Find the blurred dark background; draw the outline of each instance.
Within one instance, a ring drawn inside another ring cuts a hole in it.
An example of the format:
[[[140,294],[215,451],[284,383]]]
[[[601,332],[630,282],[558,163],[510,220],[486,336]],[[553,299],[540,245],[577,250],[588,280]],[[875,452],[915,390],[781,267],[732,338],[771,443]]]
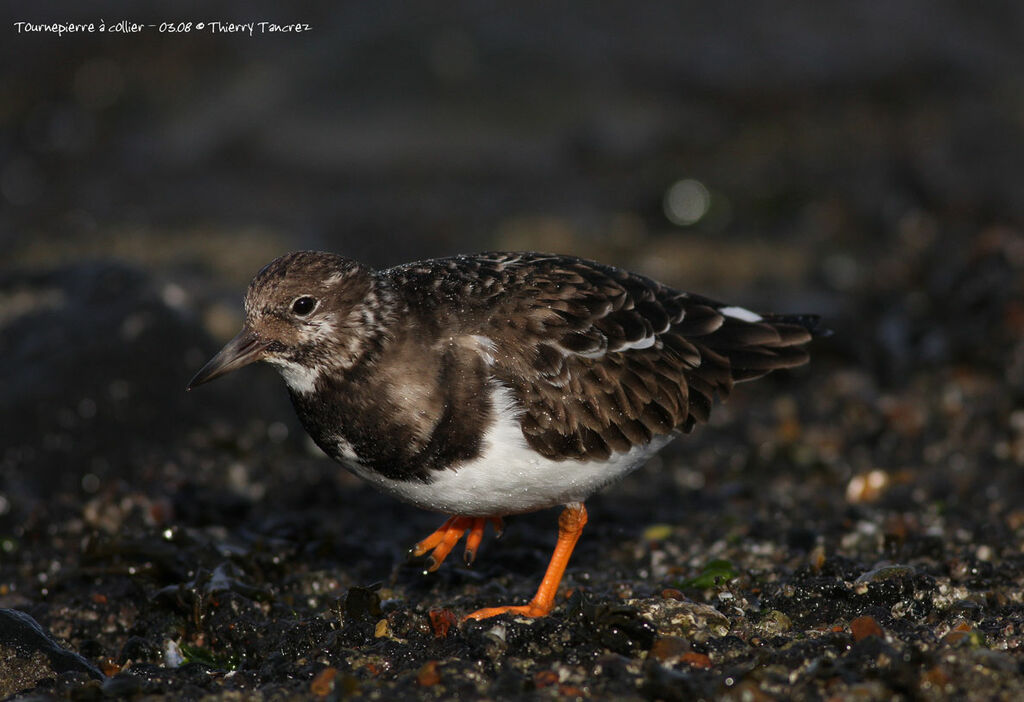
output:
[[[17,34],[8,21],[2,51],[2,241],[7,265],[48,265],[85,256],[135,260],[150,268],[196,262],[243,282],[266,258],[291,247],[329,248],[377,264],[489,247],[546,248],[598,256],[692,287],[728,292],[759,287],[830,308],[886,265],[897,239],[964,241],[982,229],[1019,222],[1022,213],[1024,10],[1016,3],[994,3],[968,9],[962,3],[904,0],[880,4],[647,2],[641,3],[309,3],[282,10],[276,3],[182,3],[156,13],[131,2],[93,3],[53,2],[31,10],[7,9],[7,20],[86,22],[242,21],[307,22],[312,29],[302,34],[158,34]]]
[[[94,490],[110,474],[138,475],[119,456],[178,442],[189,427],[222,426],[228,436],[247,418],[293,442],[298,433],[278,382],[228,379],[201,399],[180,392],[192,371],[238,327],[242,286],[263,263],[292,248],[326,248],[382,267],[416,258],[487,249],[542,249],[577,254],[635,269],[677,286],[764,309],[822,313],[838,334],[818,347],[818,378],[852,367],[879,389],[903,387],[917,376],[967,364],[1001,380],[1015,404],[1022,396],[1024,153],[1024,6],[904,0],[882,4],[644,2],[640,3],[309,3],[284,9],[271,2],[184,4],[157,12],[126,1],[99,5],[56,1],[30,10],[6,6],[0,90],[0,239],[3,249],[2,344],[4,475],[12,495],[45,476],[78,491],[83,472]],[[13,22],[122,22],[192,22],[191,32],[18,34]],[[262,21],[309,24],[303,33],[213,33],[197,23]]]

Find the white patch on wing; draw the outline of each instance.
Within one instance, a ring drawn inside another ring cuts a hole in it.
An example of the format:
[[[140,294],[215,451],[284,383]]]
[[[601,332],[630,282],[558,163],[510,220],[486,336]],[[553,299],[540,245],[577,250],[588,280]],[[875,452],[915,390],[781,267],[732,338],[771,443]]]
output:
[[[478,259],[482,262],[490,263],[494,266],[496,271],[502,271],[507,267],[512,266],[520,262],[522,259],[521,255],[516,255],[505,259],[481,257]]]
[[[269,357],[265,360],[277,367],[290,390],[300,394],[308,394],[316,390],[316,382],[321,374],[320,368],[311,368],[280,358]]]
[[[619,351],[631,349],[640,350],[652,347],[655,343],[655,336],[652,334],[636,341],[624,343],[623,345],[615,350]]]
[[[744,308],[736,306],[722,307],[718,311],[723,315],[747,322],[759,322],[763,320],[763,316]]]
[[[470,335],[469,337],[476,345],[476,349],[484,359],[489,366],[494,364],[495,360],[496,346],[493,340],[486,336],[480,335]]]
[[[523,513],[573,502],[582,502],[599,489],[631,472],[672,439],[671,435],[656,437],[649,445],[632,448],[629,452],[613,454],[608,460],[585,462],[571,459],[560,461],[548,459],[529,448],[521,429],[511,391],[495,385],[492,396],[498,419],[484,435],[482,456],[450,469],[431,472],[431,482],[393,480],[374,472],[355,461],[345,462],[348,469],[387,493],[425,509],[471,517],[497,516]]]
[[[345,465],[352,471],[351,464],[361,465],[362,461],[349,441],[339,434],[333,437],[332,441],[336,450],[343,460]]]

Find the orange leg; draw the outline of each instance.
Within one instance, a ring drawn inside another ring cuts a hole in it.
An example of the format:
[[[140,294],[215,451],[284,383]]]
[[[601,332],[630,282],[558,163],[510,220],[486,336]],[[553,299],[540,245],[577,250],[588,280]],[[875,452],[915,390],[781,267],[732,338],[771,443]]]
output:
[[[466,531],[470,531],[463,558],[468,566],[475,560],[476,552],[482,539],[485,526],[489,521],[500,537],[503,526],[501,517],[479,518],[452,516],[440,528],[414,546],[410,551],[411,556],[418,557],[430,552],[427,571],[432,572],[437,570]]]
[[[587,521],[587,513],[582,503],[573,503],[566,506],[559,518],[559,530],[557,544],[541,584],[529,604],[521,606],[503,606],[480,609],[468,615],[464,619],[483,619],[506,613],[511,613],[531,617],[538,617],[548,615],[553,607],[556,593],[573,550]]]

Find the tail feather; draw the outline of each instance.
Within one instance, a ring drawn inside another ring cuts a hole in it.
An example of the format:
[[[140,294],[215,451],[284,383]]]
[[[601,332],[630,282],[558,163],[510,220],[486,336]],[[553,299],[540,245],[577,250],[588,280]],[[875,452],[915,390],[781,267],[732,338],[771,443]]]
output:
[[[832,330],[822,326],[820,316],[815,314],[772,314],[764,316],[764,321],[774,326],[781,325],[795,325],[801,327],[810,333],[814,337],[827,337],[832,335]]]
[[[808,361],[809,355],[805,346],[814,337],[828,336],[832,332],[822,327],[820,316],[809,314],[771,314],[762,316],[758,321],[748,321],[728,316],[722,326],[706,339],[706,344],[727,359],[727,364],[732,382],[740,382],[761,377],[774,370],[800,366]]]

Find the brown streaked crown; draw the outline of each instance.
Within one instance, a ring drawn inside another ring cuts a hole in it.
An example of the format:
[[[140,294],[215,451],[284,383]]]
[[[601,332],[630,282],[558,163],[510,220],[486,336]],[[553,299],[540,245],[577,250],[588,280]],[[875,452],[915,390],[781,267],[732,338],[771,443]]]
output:
[[[353,365],[365,351],[368,340],[380,331],[377,322],[382,311],[374,293],[372,272],[357,262],[330,253],[303,251],[282,256],[261,269],[250,284],[245,299],[246,324],[261,338],[268,342],[267,361],[283,361],[327,368],[345,368]]]

